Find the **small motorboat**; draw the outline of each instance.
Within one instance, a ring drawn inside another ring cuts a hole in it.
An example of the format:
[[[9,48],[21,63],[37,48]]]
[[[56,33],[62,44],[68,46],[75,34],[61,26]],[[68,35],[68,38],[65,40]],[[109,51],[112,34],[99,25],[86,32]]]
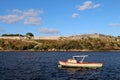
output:
[[[73,58],[72,59],[64,60],[60,60],[59,63],[59,67],[70,67],[83,68],[99,68],[103,66],[103,63],[101,62],[83,62],[84,58],[89,56],[87,55],[82,55],[80,56],[73,56]],[[79,58],[82,57],[81,61],[79,61],[75,58]]]

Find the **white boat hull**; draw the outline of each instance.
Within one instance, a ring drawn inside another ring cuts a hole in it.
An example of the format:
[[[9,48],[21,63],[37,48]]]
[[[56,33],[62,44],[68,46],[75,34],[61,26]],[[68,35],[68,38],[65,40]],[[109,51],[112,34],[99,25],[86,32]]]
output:
[[[85,68],[98,68],[102,67],[103,63],[96,63],[92,62],[94,63],[90,62],[91,63],[87,62],[79,62],[75,63],[64,61],[59,61],[60,66],[65,67],[72,67]]]

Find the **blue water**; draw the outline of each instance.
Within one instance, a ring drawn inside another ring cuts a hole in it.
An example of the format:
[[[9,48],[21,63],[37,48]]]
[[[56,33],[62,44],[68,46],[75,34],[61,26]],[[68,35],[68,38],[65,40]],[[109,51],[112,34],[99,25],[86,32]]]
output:
[[[0,80],[120,80],[120,52],[0,52]],[[96,69],[88,69],[70,68],[58,68],[58,61],[63,59],[65,60],[69,58],[73,58],[71,57],[75,55],[89,55],[87,56],[89,57],[85,58],[85,61],[89,61],[89,62],[93,61],[97,62],[101,61],[105,63],[104,64],[102,68]]]

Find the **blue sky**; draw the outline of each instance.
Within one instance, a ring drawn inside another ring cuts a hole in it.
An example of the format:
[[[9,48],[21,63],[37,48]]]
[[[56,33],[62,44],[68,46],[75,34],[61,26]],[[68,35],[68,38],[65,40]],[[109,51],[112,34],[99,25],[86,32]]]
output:
[[[64,36],[80,34],[89,34],[98,33],[116,36],[120,35],[120,0],[75,0],[0,0],[0,35],[3,34],[17,34],[19,33],[24,35],[28,32],[32,32],[35,36]]]

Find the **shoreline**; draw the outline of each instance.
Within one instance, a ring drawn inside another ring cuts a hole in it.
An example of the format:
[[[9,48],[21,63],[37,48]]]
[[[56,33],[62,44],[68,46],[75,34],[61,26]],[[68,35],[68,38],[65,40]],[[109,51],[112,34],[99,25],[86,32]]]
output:
[[[63,50],[59,50],[53,51],[48,51],[36,50],[0,50],[0,52],[120,52],[120,50],[65,50],[67,51]]]

